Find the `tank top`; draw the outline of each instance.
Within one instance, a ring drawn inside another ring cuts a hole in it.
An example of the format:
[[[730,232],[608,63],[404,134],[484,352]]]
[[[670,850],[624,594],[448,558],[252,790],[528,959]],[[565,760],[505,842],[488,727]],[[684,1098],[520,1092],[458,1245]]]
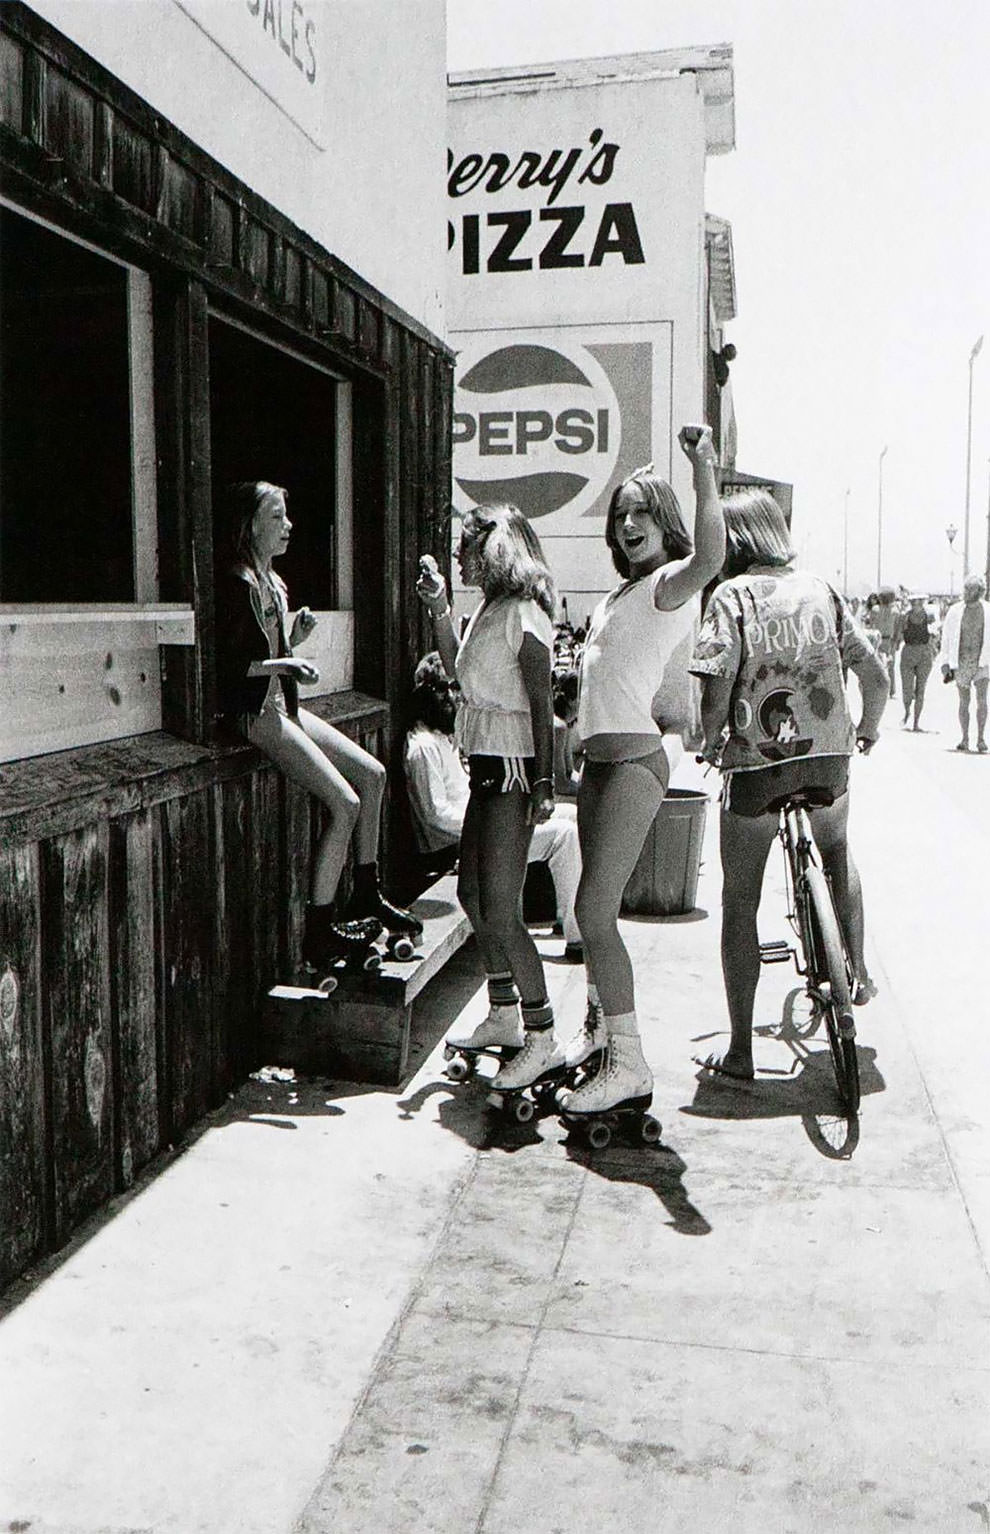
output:
[[[927,643],[929,639],[929,619],[926,613],[919,614],[909,613],[904,622],[903,639],[905,645],[921,645]]]
[[[672,611],[658,610],[654,604],[655,589],[663,568],[618,587],[599,604],[592,616],[583,654],[577,730],[585,742],[598,735],[655,736],[659,745],[660,731],[652,707],[661,692],[665,669],[673,651],[697,620],[700,600],[696,596]]]

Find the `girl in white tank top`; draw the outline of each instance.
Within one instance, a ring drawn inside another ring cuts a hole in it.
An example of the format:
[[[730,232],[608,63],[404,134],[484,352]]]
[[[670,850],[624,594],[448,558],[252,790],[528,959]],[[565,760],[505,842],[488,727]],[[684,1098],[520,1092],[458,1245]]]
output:
[[[688,534],[673,489],[648,469],[638,470],[616,488],[609,510],[605,536],[622,583],[601,602],[592,617],[583,658],[578,720],[586,761],[577,800],[583,871],[575,908],[588,966],[589,996],[585,1028],[568,1048],[568,1063],[575,1066],[599,1054],[602,1062],[598,1073],[559,1099],[565,1116],[577,1119],[624,1108],[644,1114],[652,1098],[653,1076],[643,1056],[636,1014],[632,965],[617,924],[622,896],[666,791],[670,763],[663,742],[663,724],[684,727],[685,719],[665,717],[665,699],[678,693],[667,674],[677,650],[685,675],[701,589],[721,570],[726,542],[714,471],[716,459],[710,427],[682,427],[678,441],[692,465],[696,500],[694,542]]]

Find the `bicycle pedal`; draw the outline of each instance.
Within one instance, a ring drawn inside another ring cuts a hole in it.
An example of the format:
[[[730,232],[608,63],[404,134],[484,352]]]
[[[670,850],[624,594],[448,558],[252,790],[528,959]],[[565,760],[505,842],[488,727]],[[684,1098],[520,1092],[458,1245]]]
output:
[[[789,962],[795,955],[795,950],[784,940],[774,940],[760,944],[760,962],[766,964]]]

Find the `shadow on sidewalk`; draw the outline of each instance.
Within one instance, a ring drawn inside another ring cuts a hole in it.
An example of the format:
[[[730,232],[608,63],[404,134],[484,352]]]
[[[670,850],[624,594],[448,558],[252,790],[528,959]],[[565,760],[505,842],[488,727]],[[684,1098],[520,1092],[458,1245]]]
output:
[[[849,1159],[859,1142],[859,1119],[847,1117],[839,1102],[829,1049],[822,1026],[799,1011],[804,992],[796,988],[785,999],[781,1023],[754,1029],[755,1036],[784,1045],[791,1058],[778,1069],[758,1068],[754,1082],[735,1081],[700,1069],[694,1099],[678,1111],[691,1116],[731,1120],[799,1117],[810,1141],[821,1154],[830,1159]],[[886,1082],[876,1065],[876,1049],[861,1043],[856,1043],[862,1097],[886,1091]]]

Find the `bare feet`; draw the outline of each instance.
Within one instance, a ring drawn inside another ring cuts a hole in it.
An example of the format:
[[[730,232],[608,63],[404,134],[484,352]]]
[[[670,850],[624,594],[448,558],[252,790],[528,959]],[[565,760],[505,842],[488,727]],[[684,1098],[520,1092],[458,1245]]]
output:
[[[722,1058],[712,1054],[704,1059],[692,1057],[694,1063],[714,1076],[728,1078],[735,1081],[751,1083],[754,1079],[753,1059],[736,1053],[730,1048]]]

